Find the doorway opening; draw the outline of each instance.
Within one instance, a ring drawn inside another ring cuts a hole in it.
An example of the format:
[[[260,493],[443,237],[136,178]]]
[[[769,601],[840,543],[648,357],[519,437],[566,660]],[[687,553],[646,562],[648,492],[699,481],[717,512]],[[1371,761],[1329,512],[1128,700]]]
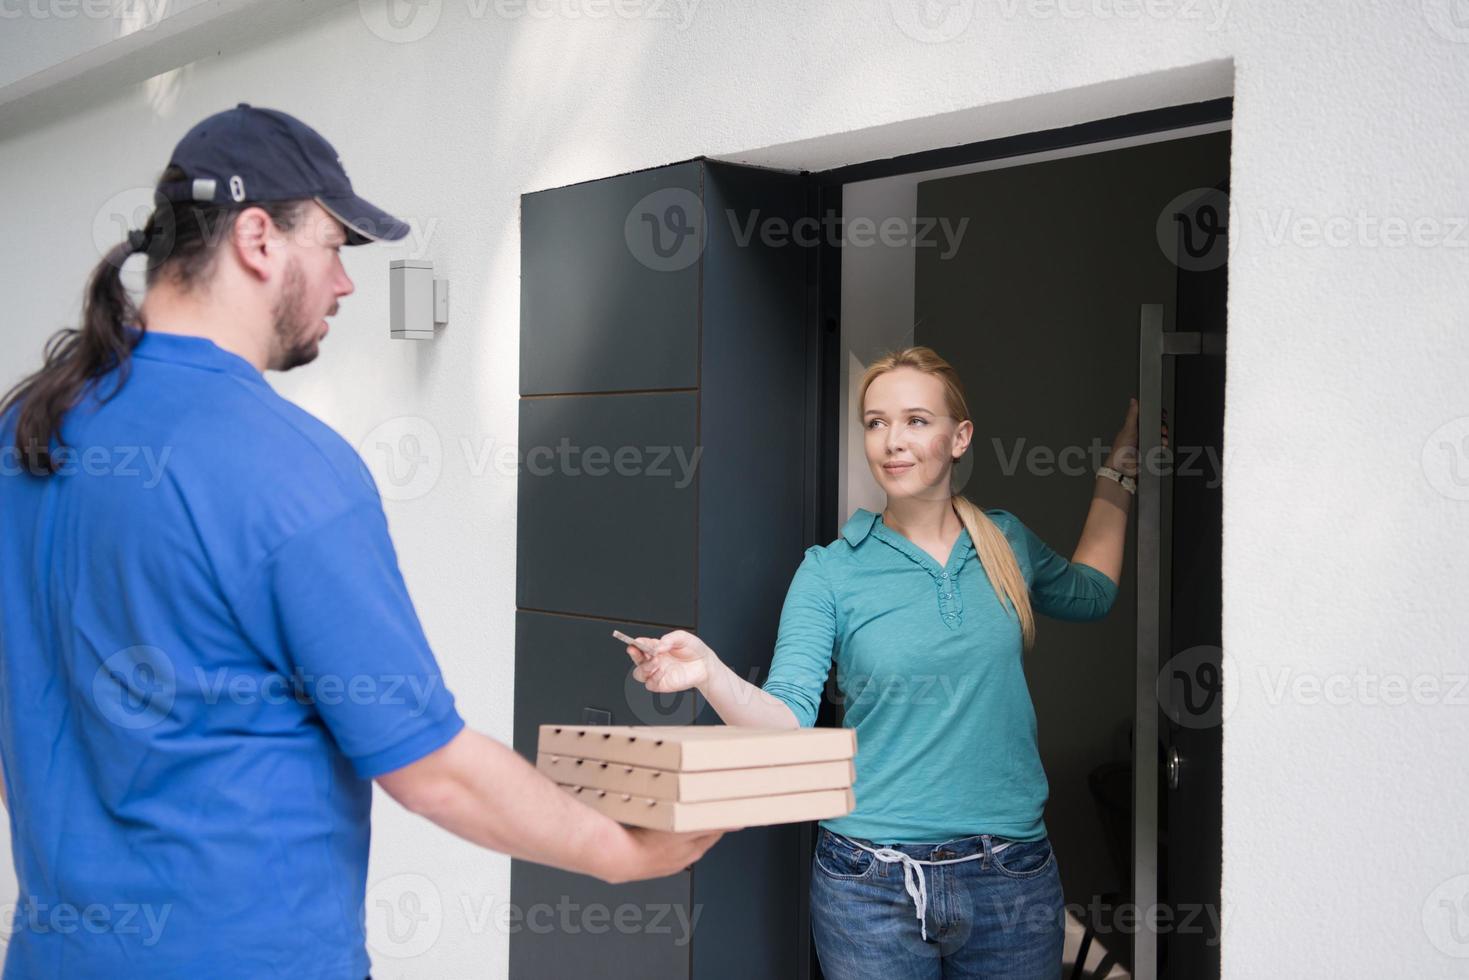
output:
[[[962,491],[980,506],[1009,509],[1057,551],[1069,557],[1087,516],[1093,481],[1133,396],[1139,397],[1142,462],[1118,598],[1108,618],[1087,624],[1041,620],[1026,666],[1050,794],[1044,818],[1057,854],[1067,906],[1066,968],[1068,977],[1205,978],[1219,976],[1221,830],[1220,577],[1230,98],[868,163],[813,174],[812,209],[839,237],[824,237],[812,279],[820,400],[817,542],[830,541],[857,507],[880,511],[885,499],[866,468],[855,393],[864,367],[882,352],[914,344],[930,346],[956,367],[965,385],[976,434],[957,468]],[[1161,448],[1159,430],[1166,411],[1171,447]]]

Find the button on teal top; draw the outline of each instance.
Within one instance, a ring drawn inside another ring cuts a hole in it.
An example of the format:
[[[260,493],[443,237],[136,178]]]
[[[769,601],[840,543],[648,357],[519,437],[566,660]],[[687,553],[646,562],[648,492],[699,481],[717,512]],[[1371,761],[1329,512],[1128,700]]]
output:
[[[964,529],[944,564],[886,525],[878,514],[860,508],[830,545],[809,547],[792,581],[783,607],[772,668],[763,689],[788,704],[803,728],[812,726],[833,656],[845,708],[844,726],[857,730],[855,812],[821,824],[838,833],[879,842],[932,843],[984,833],[1031,841],[1047,835],[1042,815],[1049,789],[1038,751],[1036,721],[1022,665],[1022,637],[1018,618],[1001,604]],[[1110,610],[1119,587],[1101,571],[1059,555],[1007,510],[985,509],[1010,542],[1028,586],[1034,613],[1068,621],[1098,620]]]

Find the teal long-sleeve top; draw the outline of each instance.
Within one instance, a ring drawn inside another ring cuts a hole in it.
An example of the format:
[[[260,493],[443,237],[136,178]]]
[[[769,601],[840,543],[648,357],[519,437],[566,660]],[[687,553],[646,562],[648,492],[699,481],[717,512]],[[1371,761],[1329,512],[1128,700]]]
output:
[[[835,832],[881,843],[934,843],[983,833],[1033,841],[1047,834],[1042,816],[1049,788],[1039,756],[1036,719],[1022,665],[1022,636],[1018,618],[1002,606],[979,560],[967,530],[962,530],[945,565],[884,523],[880,515],[859,508],[830,545],[807,548],[784,601],[771,671],[763,689],[788,704],[802,727],[812,726],[833,657],[845,710],[844,725],[857,731],[856,805],[852,814],[820,822]],[[1109,611],[1118,593],[1118,585],[1095,567],[1066,560],[1007,510],[985,509],[1010,543],[1029,588],[1034,613],[1071,622],[1099,619]]]

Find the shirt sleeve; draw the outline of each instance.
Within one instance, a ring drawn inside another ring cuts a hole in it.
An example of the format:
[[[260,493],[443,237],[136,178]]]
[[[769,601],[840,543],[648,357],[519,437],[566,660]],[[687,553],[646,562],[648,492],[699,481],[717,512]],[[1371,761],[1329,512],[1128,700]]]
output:
[[[1100,619],[1107,615],[1115,601],[1120,588],[1106,574],[1088,564],[1070,561],[1053,549],[1014,515],[1006,511],[995,511],[1007,518],[1025,550],[1032,572],[1029,585],[1032,608],[1038,613],[1058,620],[1085,621]]]
[[[811,727],[815,722],[822,693],[829,675],[837,633],[835,604],[832,589],[821,567],[820,547],[809,548],[791,583],[783,606],[771,669],[763,690],[785,702],[791,709],[801,727]]]
[[[446,688],[401,576],[381,505],[373,500],[359,502],[333,517],[293,534],[256,568],[236,594],[235,611],[248,637],[262,650],[284,659],[289,682],[300,684],[304,694],[360,777],[369,779],[404,766],[445,745],[464,725]]]

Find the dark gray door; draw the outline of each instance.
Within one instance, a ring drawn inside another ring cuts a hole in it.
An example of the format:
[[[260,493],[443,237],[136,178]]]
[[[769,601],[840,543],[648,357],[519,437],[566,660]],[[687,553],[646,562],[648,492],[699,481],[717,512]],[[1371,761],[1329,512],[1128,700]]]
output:
[[[1199,354],[1176,360],[1169,427],[1175,462],[1171,485],[1171,604],[1168,671],[1169,705],[1162,727],[1163,778],[1160,800],[1160,900],[1172,911],[1173,924],[1160,935],[1159,976],[1181,980],[1214,980],[1220,976],[1220,877],[1222,857],[1222,725],[1225,713],[1221,644],[1223,436],[1227,262],[1227,181],[1179,217],[1180,255],[1193,257],[1179,263],[1176,329],[1200,335]]]
[[[514,747],[534,760],[539,724],[655,725],[717,722],[694,692],[652,697],[630,674],[631,666],[612,629],[655,637],[678,627],[696,632],[737,672],[759,684],[769,666],[781,604],[805,548],[815,542],[813,459],[814,361],[821,351],[806,307],[814,250],[761,231],[791,228],[808,209],[806,177],[700,159],[523,196],[521,335]],[[692,869],[654,881],[617,885],[519,860],[512,862],[510,968],[512,980],[552,978],[738,980],[753,976],[799,980],[809,947],[802,873],[811,852],[799,826],[775,826],[731,832]]]

